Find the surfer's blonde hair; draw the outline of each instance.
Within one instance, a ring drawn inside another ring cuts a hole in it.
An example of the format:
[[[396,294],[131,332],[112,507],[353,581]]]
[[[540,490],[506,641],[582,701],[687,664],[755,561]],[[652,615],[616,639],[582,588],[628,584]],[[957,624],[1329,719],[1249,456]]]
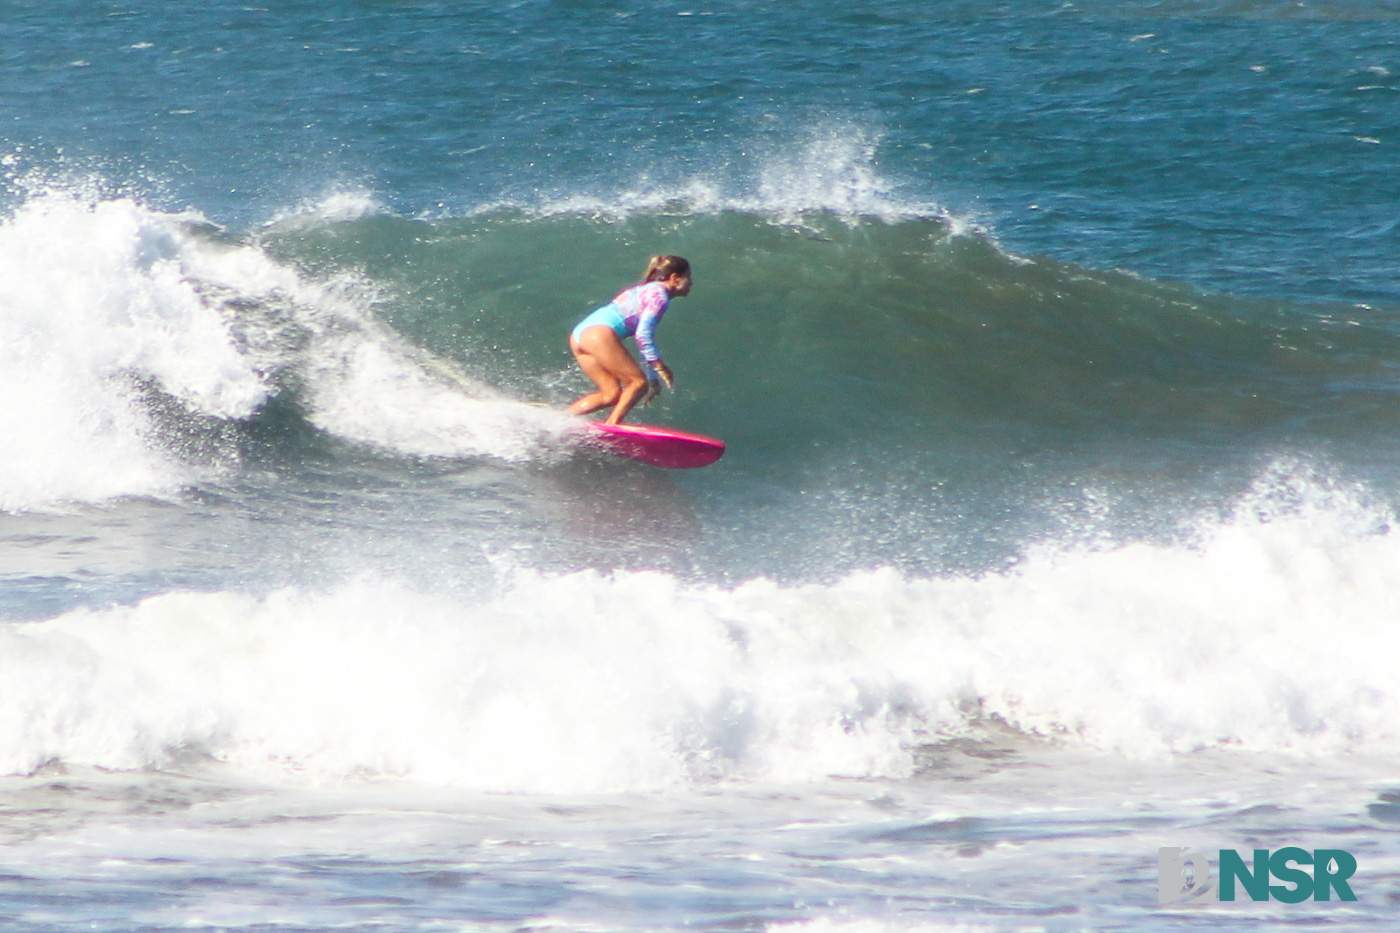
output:
[[[673,274],[690,275],[690,263],[682,257],[675,255],[654,255],[650,260],[643,279],[644,283],[669,279]]]

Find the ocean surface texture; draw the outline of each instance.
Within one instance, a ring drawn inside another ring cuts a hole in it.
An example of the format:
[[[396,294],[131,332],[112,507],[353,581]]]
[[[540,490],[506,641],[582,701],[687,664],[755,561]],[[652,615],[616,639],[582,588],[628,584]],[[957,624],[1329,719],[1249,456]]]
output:
[[[1399,0],[783,0],[333,0],[268,3],[11,0],[0,11],[0,931],[209,931],[1183,931],[1393,927],[1400,880],[1400,5]],[[571,324],[638,278],[652,253],[688,256],[696,284],[657,331],[677,385],[634,419],[725,438],[729,454],[702,471],[658,471],[591,449],[562,407],[588,387],[565,345]],[[1356,857],[1355,901],[1159,903],[1159,847],[1218,850],[1341,849]]]

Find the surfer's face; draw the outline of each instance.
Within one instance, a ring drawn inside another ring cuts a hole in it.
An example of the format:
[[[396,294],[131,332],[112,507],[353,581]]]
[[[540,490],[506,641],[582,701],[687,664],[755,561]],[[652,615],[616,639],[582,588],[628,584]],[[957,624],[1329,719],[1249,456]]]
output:
[[[670,294],[675,297],[683,297],[689,294],[692,286],[692,279],[689,274],[673,273],[663,283]]]

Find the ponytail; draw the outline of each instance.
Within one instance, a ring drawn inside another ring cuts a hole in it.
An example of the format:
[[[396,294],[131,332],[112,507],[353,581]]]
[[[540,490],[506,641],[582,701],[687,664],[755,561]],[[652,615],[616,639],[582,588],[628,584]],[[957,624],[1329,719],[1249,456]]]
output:
[[[644,277],[643,282],[663,281],[675,274],[690,275],[690,264],[686,259],[675,255],[656,255],[651,258],[647,267]]]

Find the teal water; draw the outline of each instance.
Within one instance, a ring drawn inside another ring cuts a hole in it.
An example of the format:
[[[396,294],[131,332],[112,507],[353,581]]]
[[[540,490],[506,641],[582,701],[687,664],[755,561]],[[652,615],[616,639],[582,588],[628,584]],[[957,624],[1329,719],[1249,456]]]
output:
[[[1400,733],[1393,584],[1400,292],[1395,283],[1400,7],[1387,2],[879,3],[858,10],[810,0],[792,4],[346,2],[284,5],[12,4],[0,28],[0,732],[0,928],[101,929],[1138,929],[1383,923],[1395,884],[1392,804]],[[561,408],[585,388],[564,343],[571,324],[635,278],[658,251],[689,256],[697,281],[658,332],[678,384],[638,418],[724,437],[730,450],[717,466],[682,474],[617,461],[580,444]],[[1158,846],[1255,847],[1347,847],[1363,865],[1357,905],[1161,908],[1155,897]]]

